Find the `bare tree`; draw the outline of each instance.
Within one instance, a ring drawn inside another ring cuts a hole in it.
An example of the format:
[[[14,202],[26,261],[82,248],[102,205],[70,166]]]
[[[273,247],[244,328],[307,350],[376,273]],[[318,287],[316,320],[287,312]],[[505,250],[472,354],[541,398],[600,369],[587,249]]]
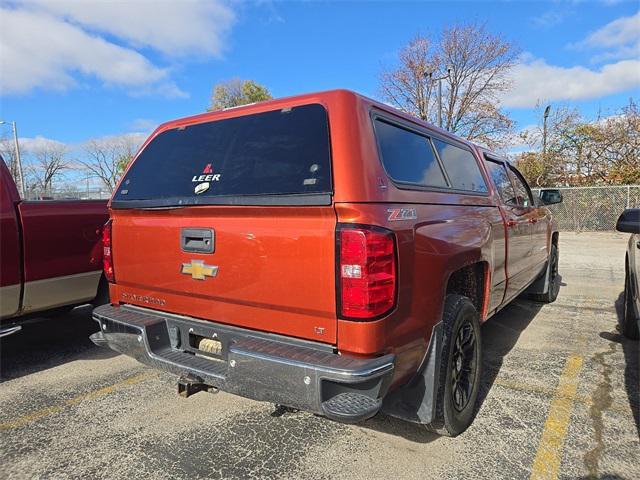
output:
[[[594,120],[586,120],[575,107],[561,106],[554,108],[549,119],[547,141],[547,155],[542,155],[542,113],[539,108],[539,125],[525,132],[521,136],[531,149],[515,157],[516,162],[533,184],[537,186],[569,185],[618,184],[640,183],[640,112],[636,103],[631,99],[628,104],[612,115],[604,116],[601,111]]]
[[[598,127],[594,149],[599,155],[600,175],[609,183],[622,183],[627,184],[640,183],[640,110],[637,103],[633,99],[629,99],[629,103],[621,109],[618,114],[603,118],[600,115],[596,123]],[[601,174],[605,173],[606,177]]]
[[[534,186],[540,187],[550,185],[567,183],[573,172],[581,168],[579,160],[573,157],[573,153],[579,140],[577,136],[579,125],[586,123],[576,107],[565,105],[557,105],[552,108],[547,123],[547,152],[546,156],[542,154],[543,146],[543,107],[539,103],[536,108],[537,125],[520,133],[520,138],[523,143],[528,146],[528,150],[516,158],[516,162],[523,173]]]
[[[120,177],[135,154],[143,140],[142,136],[137,134],[126,134],[124,135],[92,139],[86,142],[83,147],[86,158],[79,162],[85,170],[102,181],[105,186],[111,190],[115,188]]]
[[[19,174],[16,154],[15,145],[13,137],[5,136],[0,137],[0,154],[4,160],[15,182],[18,183],[20,178]]]
[[[443,78],[442,112],[443,125],[447,130],[495,149],[506,145],[514,123],[501,108],[499,96],[510,88],[509,74],[516,61],[518,50],[510,43],[501,37],[488,32],[483,24],[474,24],[454,25],[443,30],[439,37],[417,36],[399,52],[398,66],[381,73],[380,86],[382,98],[400,109],[432,123],[436,123],[438,108],[436,79]]]
[[[28,150],[29,155],[31,159],[28,169],[30,175],[35,182],[35,186],[41,190],[42,195],[46,196],[51,193],[54,180],[62,176],[63,172],[71,167],[71,162],[68,157],[68,150],[66,145],[61,143],[49,140],[41,139],[34,143]]]

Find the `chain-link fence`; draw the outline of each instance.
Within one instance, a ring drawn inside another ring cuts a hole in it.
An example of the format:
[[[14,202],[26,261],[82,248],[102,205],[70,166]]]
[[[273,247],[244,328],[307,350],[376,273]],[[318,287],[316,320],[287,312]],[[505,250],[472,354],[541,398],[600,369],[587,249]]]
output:
[[[563,195],[562,203],[547,207],[552,211],[561,231],[614,231],[617,219],[625,208],[631,208],[640,207],[640,185],[622,185],[616,186],[572,187],[560,188]],[[536,190],[533,195],[539,195]]]
[[[568,187],[560,188],[563,195],[563,203],[549,206],[562,231],[613,231],[618,217],[625,208],[640,207],[640,185],[622,186]],[[30,200],[55,199],[110,199],[112,192],[107,189],[85,188],[75,188],[71,186],[63,189],[57,189],[46,192],[35,189],[28,189],[25,196]],[[538,195],[539,189],[534,189],[534,196]]]
[[[93,199],[109,199],[113,195],[111,191],[107,189],[85,188],[73,188],[53,189],[46,191],[35,188],[27,188],[25,195],[25,200],[49,200],[78,199],[84,200]]]

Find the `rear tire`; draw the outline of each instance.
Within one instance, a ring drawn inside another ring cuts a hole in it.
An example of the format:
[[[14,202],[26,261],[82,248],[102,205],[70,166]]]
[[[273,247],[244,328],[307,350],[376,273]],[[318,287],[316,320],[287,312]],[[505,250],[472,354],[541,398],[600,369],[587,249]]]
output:
[[[482,358],[481,337],[478,313],[469,298],[455,294],[446,296],[443,317],[443,348],[441,354],[434,420],[427,428],[439,434],[454,437],[465,431],[471,424],[474,418],[476,402],[479,390],[482,370]]]
[[[638,319],[635,312],[634,302],[632,292],[631,279],[627,263],[625,271],[625,285],[623,299],[623,312],[621,329],[624,336],[633,340],[639,340],[640,334],[638,327]]]
[[[559,257],[558,245],[552,244],[549,259],[550,267],[546,273],[548,284],[548,290],[546,293],[538,294],[531,294],[529,297],[536,301],[546,303],[553,303],[557,298],[560,288],[560,277],[558,273]]]

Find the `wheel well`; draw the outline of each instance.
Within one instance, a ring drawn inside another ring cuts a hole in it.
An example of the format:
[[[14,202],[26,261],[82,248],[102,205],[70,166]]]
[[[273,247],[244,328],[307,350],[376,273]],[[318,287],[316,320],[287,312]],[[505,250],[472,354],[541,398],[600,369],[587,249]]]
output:
[[[487,266],[485,262],[481,262],[466,266],[452,273],[448,281],[446,294],[459,294],[467,297],[472,301],[477,311],[482,316],[484,313],[486,272]]]
[[[553,232],[551,241],[554,246],[558,247],[559,239],[559,232]]]

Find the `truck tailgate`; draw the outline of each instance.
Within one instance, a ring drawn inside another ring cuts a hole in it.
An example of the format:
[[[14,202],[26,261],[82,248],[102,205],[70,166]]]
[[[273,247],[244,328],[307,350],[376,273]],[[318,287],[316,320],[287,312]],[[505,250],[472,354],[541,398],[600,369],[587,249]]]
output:
[[[328,343],[336,343],[335,260],[334,256],[336,215],[332,206],[281,207],[261,206],[196,206],[162,210],[113,210],[112,238],[117,297],[112,301],[139,305],[213,321]],[[198,251],[199,233],[211,231],[212,253],[194,252],[191,243]]]

